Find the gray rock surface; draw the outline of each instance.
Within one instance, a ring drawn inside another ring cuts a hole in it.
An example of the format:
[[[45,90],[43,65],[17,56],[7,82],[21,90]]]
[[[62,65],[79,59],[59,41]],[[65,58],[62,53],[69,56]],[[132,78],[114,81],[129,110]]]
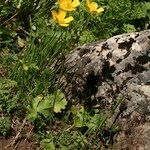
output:
[[[88,106],[93,107],[97,106],[101,109],[106,110],[111,108],[116,104],[116,99],[120,98],[124,100],[124,103],[120,107],[121,114],[117,120],[118,124],[124,129],[120,134],[117,139],[123,138],[125,142],[119,149],[141,149],[150,150],[150,124],[149,126],[150,118],[150,30],[146,30],[140,32],[130,33],[119,35],[113,37],[104,41],[86,44],[77,48],[67,57],[65,65],[68,71],[64,78],[67,86],[66,91],[68,99],[78,101]],[[137,140],[139,136],[143,140],[141,144]],[[136,145],[131,147],[130,148],[131,144]],[[126,131],[130,128],[130,132]],[[119,147],[121,144],[119,141]]]

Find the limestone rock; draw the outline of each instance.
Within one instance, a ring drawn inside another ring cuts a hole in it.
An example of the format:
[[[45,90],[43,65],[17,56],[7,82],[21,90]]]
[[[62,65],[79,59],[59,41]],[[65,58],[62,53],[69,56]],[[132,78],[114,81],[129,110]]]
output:
[[[146,30],[140,32],[130,33],[119,35],[113,37],[104,41],[86,44],[77,48],[67,57],[65,66],[68,72],[65,76],[65,80],[67,85],[66,92],[69,96],[68,98],[71,100],[77,100],[82,103],[91,107],[95,105],[99,105],[100,109],[108,109],[112,107],[116,101],[115,100],[119,97],[124,98],[126,106],[124,107],[120,116],[118,122],[123,128],[123,132],[127,132],[123,137],[126,142],[124,145],[129,145],[125,147],[130,147],[132,142],[140,145],[137,149],[141,149],[143,142],[146,150],[150,150],[150,140],[148,135],[150,134],[150,72],[150,30]],[[138,140],[138,136],[141,136],[142,144],[139,144]],[[133,119],[136,118],[134,114],[138,114],[140,119]],[[127,133],[128,127],[131,130],[129,136]],[[134,146],[126,149],[136,149]],[[127,139],[129,139],[131,138],[129,144]],[[123,121],[125,125],[122,124]],[[147,142],[147,138],[149,139]]]

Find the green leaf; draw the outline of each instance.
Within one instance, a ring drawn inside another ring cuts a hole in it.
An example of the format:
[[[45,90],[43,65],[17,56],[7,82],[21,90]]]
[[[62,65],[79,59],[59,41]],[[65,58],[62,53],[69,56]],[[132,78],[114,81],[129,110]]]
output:
[[[124,24],[123,27],[126,33],[127,31],[128,33],[131,32],[135,32],[136,30],[134,26],[135,25],[128,24]]]
[[[50,108],[52,108],[51,102],[49,97],[47,97],[43,98],[42,96],[38,96],[34,98],[30,106],[28,106],[28,111],[27,118],[32,121],[34,121],[38,116],[38,114],[42,114],[45,118],[46,117],[50,114]]]
[[[95,112],[95,114],[91,116],[90,113],[85,110],[83,106],[82,105],[79,109],[77,106],[73,106],[71,109],[72,114],[73,112],[74,118],[74,126],[77,127],[87,126],[90,130],[91,129],[95,130],[99,125],[103,119],[101,115],[101,114]]]
[[[66,109],[65,108],[67,104],[67,102],[63,93],[59,90],[55,93],[57,94],[52,94],[48,96],[44,97],[43,96],[39,96],[35,97],[31,103],[32,104],[28,106],[28,111],[27,118],[32,121],[33,121],[37,118],[39,114],[42,114],[45,118],[49,116],[51,111],[50,111],[53,106],[54,108],[54,112],[57,113],[61,112],[62,109]]]
[[[84,107],[82,107],[79,109],[76,107],[72,107],[72,113],[75,115],[74,120],[74,125],[77,127],[82,127],[84,124],[85,116],[85,112]]]
[[[54,112],[57,113],[61,112],[61,110],[66,108],[67,102],[63,93],[59,90],[58,90],[55,97],[54,108]]]
[[[44,149],[45,150],[55,150],[55,146],[52,140],[50,139],[43,139],[40,143]]]
[[[93,130],[97,128],[102,120],[101,116],[99,115],[101,114],[95,114],[94,116],[90,117],[90,119],[88,123],[87,124],[87,125],[89,129],[93,129]]]
[[[67,150],[69,149],[65,146],[62,146],[61,144],[61,149],[59,150]]]

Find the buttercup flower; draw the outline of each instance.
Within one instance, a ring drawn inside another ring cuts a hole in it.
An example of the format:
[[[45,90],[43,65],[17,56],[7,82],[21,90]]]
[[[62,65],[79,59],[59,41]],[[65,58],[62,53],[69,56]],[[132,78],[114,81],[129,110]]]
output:
[[[62,10],[68,11],[72,11],[76,9],[76,7],[80,5],[80,1],[78,0],[58,0],[59,6]]]
[[[69,26],[69,24],[72,20],[73,22],[73,17],[72,16],[65,18],[67,13],[67,12],[60,9],[59,8],[58,12],[55,10],[50,11],[52,12],[52,16],[55,22],[59,24],[60,26],[65,27]]]
[[[97,9],[98,6],[96,2],[91,2],[90,0],[86,0],[86,3],[88,8],[91,13],[95,13],[93,12],[100,13],[104,11],[104,9],[102,7],[98,8]]]

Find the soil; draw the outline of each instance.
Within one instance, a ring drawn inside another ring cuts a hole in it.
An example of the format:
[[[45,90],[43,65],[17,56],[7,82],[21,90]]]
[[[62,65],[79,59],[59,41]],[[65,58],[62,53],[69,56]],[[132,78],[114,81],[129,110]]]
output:
[[[35,150],[36,148],[33,142],[30,142],[24,139],[18,141],[18,143],[17,143],[13,146],[8,147],[10,144],[11,143],[13,142],[13,137],[9,137],[8,139],[2,137],[1,139],[0,137],[0,150]]]
[[[37,144],[36,143],[35,136],[33,132],[33,126],[25,119],[22,120],[17,117],[14,117],[12,120],[11,130],[12,134],[11,132],[10,136],[6,137],[2,136],[0,138],[0,150],[41,150],[40,146]]]

